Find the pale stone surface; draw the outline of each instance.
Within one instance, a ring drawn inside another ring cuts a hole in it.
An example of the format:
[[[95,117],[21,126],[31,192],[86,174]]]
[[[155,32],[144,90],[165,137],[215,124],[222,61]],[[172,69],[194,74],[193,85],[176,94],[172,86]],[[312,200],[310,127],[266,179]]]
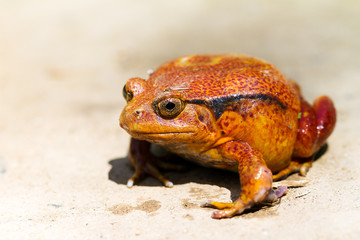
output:
[[[146,1],[97,0],[49,1],[1,0],[0,14],[0,239],[249,239],[359,239],[360,205],[359,148],[360,120],[360,60],[360,5],[358,1],[208,1],[204,0]],[[150,178],[131,189],[126,188],[126,180],[133,172],[127,160],[128,135],[118,127],[118,117],[125,102],[122,98],[122,86],[128,78],[136,76],[146,77],[148,69],[153,69],[164,62],[186,54],[223,52],[248,54],[268,60],[301,85],[305,97],[310,100],[322,94],[327,94],[335,101],[338,112],[338,121],[335,131],[329,140],[329,148],[325,155],[314,164],[307,177],[305,186],[291,189],[278,205],[232,218],[218,221],[210,218],[211,210],[198,207],[207,199],[229,201],[239,193],[239,184],[237,175],[211,169],[195,168],[188,172],[167,172],[166,176],[176,184],[171,189],[165,188]]]

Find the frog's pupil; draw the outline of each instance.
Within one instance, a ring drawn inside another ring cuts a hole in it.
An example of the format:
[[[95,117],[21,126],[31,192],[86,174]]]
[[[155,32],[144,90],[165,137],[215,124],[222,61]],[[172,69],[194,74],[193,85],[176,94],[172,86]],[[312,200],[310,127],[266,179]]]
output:
[[[172,110],[174,107],[175,109],[175,104],[171,102],[168,102],[165,107],[167,108],[165,109]]]

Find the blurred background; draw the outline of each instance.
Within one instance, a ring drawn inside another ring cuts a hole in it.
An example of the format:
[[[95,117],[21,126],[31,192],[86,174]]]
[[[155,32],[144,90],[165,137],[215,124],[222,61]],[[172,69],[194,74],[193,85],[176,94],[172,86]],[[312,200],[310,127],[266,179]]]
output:
[[[32,237],[50,237],[55,229],[64,234],[64,229],[68,229],[68,235],[80,237],[87,233],[71,228],[100,219],[105,225],[92,225],[91,231],[97,236],[111,236],[116,226],[109,225],[109,221],[121,221],[108,215],[106,208],[120,199],[128,203],[135,202],[139,195],[151,197],[154,190],[164,200],[163,204],[172,217],[185,214],[183,209],[175,209],[177,214],[169,210],[181,204],[172,203],[166,208],[166,201],[176,201],[163,196],[165,188],[140,188],[129,192],[123,184],[118,185],[108,180],[109,160],[127,156],[128,135],[118,127],[118,117],[125,102],[122,98],[122,88],[128,78],[137,76],[147,78],[147,69],[156,69],[160,64],[186,54],[209,53],[241,53],[264,59],[274,64],[286,75],[299,83],[306,98],[310,101],[323,94],[329,95],[334,100],[338,110],[338,123],[330,142],[329,155],[312,170],[315,180],[327,175],[323,183],[313,187],[325,194],[298,204],[304,208],[312,203],[314,209],[319,209],[315,202],[329,207],[320,211],[314,219],[300,227],[314,232],[309,239],[319,236],[360,236],[351,219],[360,218],[352,209],[359,209],[358,187],[360,182],[355,172],[358,167],[360,116],[358,109],[360,102],[360,60],[360,2],[355,0],[293,0],[255,1],[221,0],[157,0],[153,1],[139,0],[130,1],[120,0],[51,0],[0,0],[0,220],[0,231],[12,237],[22,237],[20,229],[33,233]],[[261,218],[256,220],[256,224],[265,226],[267,235],[279,233],[282,229],[276,227],[277,221],[271,223]],[[137,229],[129,227],[128,232],[121,236],[133,237],[137,232],[144,233],[153,225],[162,221],[154,217],[151,223]],[[287,222],[295,221],[300,212],[288,210],[280,216]],[[242,236],[255,236],[249,223],[245,221]],[[121,224],[128,226],[130,221],[139,221],[139,215],[128,215]],[[224,229],[234,223],[234,230],[225,232],[232,237],[239,222],[220,223]],[[197,225],[184,221],[180,227],[187,226],[189,231]],[[209,214],[201,209],[198,214],[210,221]],[[169,238],[167,227],[163,233],[153,237]],[[131,167],[123,167],[124,174],[131,175]],[[325,219],[328,228],[322,228],[317,224]],[[175,199],[179,199],[185,192],[172,193]],[[298,227],[294,230],[300,237],[302,232]],[[335,221],[339,211],[346,212]],[[333,210],[333,215],[326,215],[329,208]],[[220,226],[218,221],[207,226]],[[340,197],[337,193],[349,189]],[[202,236],[211,233],[205,229]],[[88,209],[96,209],[95,214]]]

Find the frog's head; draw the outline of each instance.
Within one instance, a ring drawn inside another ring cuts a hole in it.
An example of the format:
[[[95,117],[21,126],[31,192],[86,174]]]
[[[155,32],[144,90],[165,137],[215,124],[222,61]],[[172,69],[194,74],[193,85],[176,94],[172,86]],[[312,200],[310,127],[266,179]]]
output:
[[[145,140],[159,144],[177,143],[198,144],[206,143],[210,144],[215,141],[217,134],[215,119],[211,111],[206,107],[192,102],[187,99],[185,92],[190,90],[183,86],[178,87],[174,86],[155,86],[141,78],[131,78],[124,87],[123,94],[127,103],[120,116],[120,126],[126,130],[131,136],[137,139]]]

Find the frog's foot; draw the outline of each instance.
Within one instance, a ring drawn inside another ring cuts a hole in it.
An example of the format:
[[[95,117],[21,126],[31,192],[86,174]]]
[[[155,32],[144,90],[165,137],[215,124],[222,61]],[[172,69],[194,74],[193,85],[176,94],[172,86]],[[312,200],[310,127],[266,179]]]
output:
[[[157,179],[167,187],[173,187],[173,183],[167,179],[158,171],[156,167],[151,164],[144,164],[140,166],[138,166],[135,168],[135,172],[131,178],[127,181],[127,187],[131,188],[134,184],[138,182],[142,179],[143,179],[146,174],[150,175]]]
[[[298,173],[302,176],[306,176],[306,175],[309,170],[311,166],[313,161],[313,157],[309,157],[311,158],[308,158],[304,161],[298,161],[294,160],[290,162],[290,165],[286,168],[273,175],[273,181],[277,181],[285,178],[291,174],[293,173],[300,172]]]
[[[253,206],[255,202],[249,202],[246,204],[240,199],[239,199],[232,203],[228,203],[212,201],[208,201],[201,205],[203,207],[209,207],[219,209],[218,211],[213,212],[212,217],[216,219],[227,218],[231,217],[235,215],[240,214],[245,210]],[[282,186],[275,190],[272,189],[265,199],[264,198],[263,202],[274,202],[276,201],[284,195],[286,194],[287,188]]]
[[[219,209],[213,213],[212,217],[218,219],[231,217],[237,214],[241,214],[244,210],[250,208],[258,203],[264,202],[275,201],[286,193],[286,187],[279,187],[275,192],[272,188],[272,173],[266,164],[260,152],[252,148],[246,143],[238,141],[232,141],[221,145],[219,149],[224,157],[236,160],[238,161],[238,168],[241,185],[241,193],[239,198],[233,203],[224,203],[211,201],[204,204],[203,206],[212,207]]]
[[[287,191],[287,187],[285,186],[280,186],[276,189],[272,189],[268,195],[264,200],[264,202],[275,202],[283,196],[285,195]]]
[[[134,184],[140,181],[147,174],[152,176],[157,179],[161,182],[167,187],[172,187],[173,183],[167,179],[160,173],[155,164],[154,157],[150,151],[150,143],[141,140],[137,140],[132,138],[130,146],[129,159],[135,169],[135,172],[131,178],[127,181],[127,187],[131,188]]]
[[[233,216],[237,214],[241,214],[245,209],[250,208],[253,204],[250,203],[244,204],[242,200],[239,199],[232,203],[225,203],[221,202],[209,201],[202,205],[202,207],[209,207],[219,209],[219,210],[213,212],[212,217],[212,218],[217,219],[228,218]]]

